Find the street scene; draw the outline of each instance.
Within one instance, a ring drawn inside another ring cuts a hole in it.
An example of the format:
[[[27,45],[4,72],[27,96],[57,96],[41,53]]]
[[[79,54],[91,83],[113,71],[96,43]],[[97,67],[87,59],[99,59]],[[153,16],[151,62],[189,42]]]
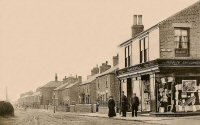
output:
[[[153,124],[168,125],[175,124],[186,125],[191,124],[195,125],[200,123],[200,9],[200,0],[167,0],[162,2],[159,0],[152,0],[151,4],[144,0],[128,0],[125,3],[120,0],[101,1],[79,0],[58,1],[50,0],[38,0],[32,1],[22,0],[18,1],[14,0],[9,1],[3,0],[0,3],[0,19],[0,56],[2,60],[0,64],[0,125],[114,125],[148,125]]]

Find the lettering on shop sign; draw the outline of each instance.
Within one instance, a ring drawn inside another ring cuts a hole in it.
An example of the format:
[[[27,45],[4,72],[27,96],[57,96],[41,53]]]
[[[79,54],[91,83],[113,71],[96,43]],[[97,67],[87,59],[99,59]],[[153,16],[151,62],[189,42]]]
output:
[[[179,65],[180,66],[186,65],[187,67],[188,65],[191,66],[200,65],[200,60],[169,60],[163,61],[163,59],[160,63],[159,61],[159,64],[164,65],[175,66]]]
[[[144,63],[136,65],[126,68],[122,69],[117,72],[118,74],[122,74],[126,72],[131,72],[136,71],[147,68],[151,68],[152,66],[156,66],[157,64],[158,68],[160,66],[184,66],[182,67],[187,66],[200,66],[200,60],[180,60],[176,59],[178,60],[173,59],[169,60],[171,59],[159,59],[155,60]]]

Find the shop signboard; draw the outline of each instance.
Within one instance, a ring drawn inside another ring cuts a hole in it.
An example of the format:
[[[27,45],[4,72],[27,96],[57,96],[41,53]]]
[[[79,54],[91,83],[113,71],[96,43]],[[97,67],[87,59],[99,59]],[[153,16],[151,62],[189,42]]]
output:
[[[135,72],[141,70],[150,68],[158,66],[156,67],[177,67],[175,66],[180,67],[186,67],[184,66],[191,67],[200,67],[200,61],[199,59],[195,60],[177,59],[158,59],[150,61],[143,63],[142,63],[128,67],[118,70],[117,73],[118,75],[129,72]],[[170,80],[172,80],[171,78]]]
[[[182,80],[182,91],[185,92],[196,92],[196,84],[197,86],[196,80]]]

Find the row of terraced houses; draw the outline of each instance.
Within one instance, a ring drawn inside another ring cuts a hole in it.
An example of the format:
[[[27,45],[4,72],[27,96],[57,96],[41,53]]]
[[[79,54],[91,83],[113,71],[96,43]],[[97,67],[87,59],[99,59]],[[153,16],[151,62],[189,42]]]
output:
[[[72,77],[72,76],[63,79],[63,81],[58,81],[56,76],[55,81],[54,80],[39,88],[40,96],[40,105],[51,105],[55,100],[56,106],[63,105],[68,105],[70,111],[86,111],[95,112],[95,105],[98,100],[100,103],[100,112],[106,110],[106,103],[110,95],[114,96],[114,100],[116,101],[117,107],[120,107],[121,92],[123,91],[127,97],[129,102],[133,93],[136,93],[140,100],[139,111],[144,112],[161,113],[170,112],[190,112],[188,111],[196,112],[200,111],[200,33],[200,3],[199,1],[194,4],[182,10],[158,23],[146,30],[144,30],[144,26],[142,23],[142,15],[134,15],[133,17],[132,36],[126,41],[120,44],[117,49],[119,50],[117,56],[113,56],[113,65],[108,65],[108,62],[102,64],[100,67],[97,66],[91,69],[91,74],[86,81],[82,81],[81,76]],[[26,98],[26,94],[20,97],[20,99]],[[37,93],[34,93],[37,97]]]

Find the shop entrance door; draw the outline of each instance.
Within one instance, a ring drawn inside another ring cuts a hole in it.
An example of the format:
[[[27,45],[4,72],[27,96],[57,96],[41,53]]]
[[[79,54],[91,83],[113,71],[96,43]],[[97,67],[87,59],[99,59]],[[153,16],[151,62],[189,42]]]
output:
[[[143,90],[141,90],[142,98],[141,102],[142,104],[142,108],[141,106],[143,112],[144,111],[150,111],[150,81],[149,83],[150,79],[150,76],[149,75],[145,75],[141,77],[141,84],[142,82],[141,86],[142,85],[141,89]]]

